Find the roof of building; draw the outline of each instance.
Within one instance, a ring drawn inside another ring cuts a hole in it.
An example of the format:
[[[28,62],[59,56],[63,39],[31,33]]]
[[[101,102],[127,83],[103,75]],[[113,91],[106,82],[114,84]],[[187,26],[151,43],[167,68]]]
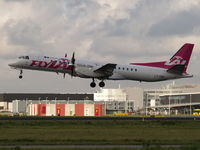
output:
[[[159,97],[164,96],[173,96],[186,95],[193,95],[200,94],[200,92],[191,92],[189,93],[171,93],[159,95],[161,96]]]
[[[94,98],[93,94],[68,94],[52,93],[3,93],[1,94],[0,95],[0,101],[7,101],[9,102],[15,100],[47,100],[45,99],[50,100],[56,100],[54,99],[61,100],[94,100]]]

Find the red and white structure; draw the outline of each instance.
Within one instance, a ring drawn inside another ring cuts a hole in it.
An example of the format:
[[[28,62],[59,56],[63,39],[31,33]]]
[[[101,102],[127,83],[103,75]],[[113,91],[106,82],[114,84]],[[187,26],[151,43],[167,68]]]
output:
[[[102,116],[102,104],[29,104],[28,107],[28,115],[33,116]]]

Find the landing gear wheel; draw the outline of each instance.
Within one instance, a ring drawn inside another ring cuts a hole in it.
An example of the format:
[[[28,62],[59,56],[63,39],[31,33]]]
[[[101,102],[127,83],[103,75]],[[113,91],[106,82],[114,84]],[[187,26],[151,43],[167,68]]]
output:
[[[102,80],[99,84],[100,87],[104,87],[105,85],[105,84]]]
[[[95,82],[91,82],[90,86],[93,88],[96,87],[96,83]]]
[[[20,70],[19,80],[20,79],[22,79],[23,78],[22,73],[23,75],[23,70]]]
[[[19,79],[22,79],[24,77],[21,75],[19,75]]]

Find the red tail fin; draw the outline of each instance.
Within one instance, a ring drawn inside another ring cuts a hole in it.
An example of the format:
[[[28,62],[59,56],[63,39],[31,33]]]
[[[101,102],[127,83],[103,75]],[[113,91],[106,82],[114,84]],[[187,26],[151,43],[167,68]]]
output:
[[[180,65],[184,66],[183,74],[184,73],[186,73],[187,67],[188,66],[191,55],[194,45],[194,44],[187,43],[183,45],[169,61],[156,62],[144,63],[129,63],[132,65],[139,65],[144,66],[155,67],[169,69],[175,66],[176,65]]]
[[[187,67],[189,63],[189,62],[192,52],[194,45],[195,44],[191,44],[187,43],[183,45],[179,50],[170,60],[171,61],[166,62],[165,65],[167,69],[168,67],[168,69],[176,65],[184,65],[185,67],[183,72],[186,73]]]

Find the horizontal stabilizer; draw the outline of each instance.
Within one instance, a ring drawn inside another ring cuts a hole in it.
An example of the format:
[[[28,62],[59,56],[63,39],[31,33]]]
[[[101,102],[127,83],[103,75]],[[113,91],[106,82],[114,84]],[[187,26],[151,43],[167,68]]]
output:
[[[177,64],[179,65],[176,65],[171,68],[167,70],[167,72],[176,74],[181,75],[182,75],[183,71],[184,73],[185,65]]]

